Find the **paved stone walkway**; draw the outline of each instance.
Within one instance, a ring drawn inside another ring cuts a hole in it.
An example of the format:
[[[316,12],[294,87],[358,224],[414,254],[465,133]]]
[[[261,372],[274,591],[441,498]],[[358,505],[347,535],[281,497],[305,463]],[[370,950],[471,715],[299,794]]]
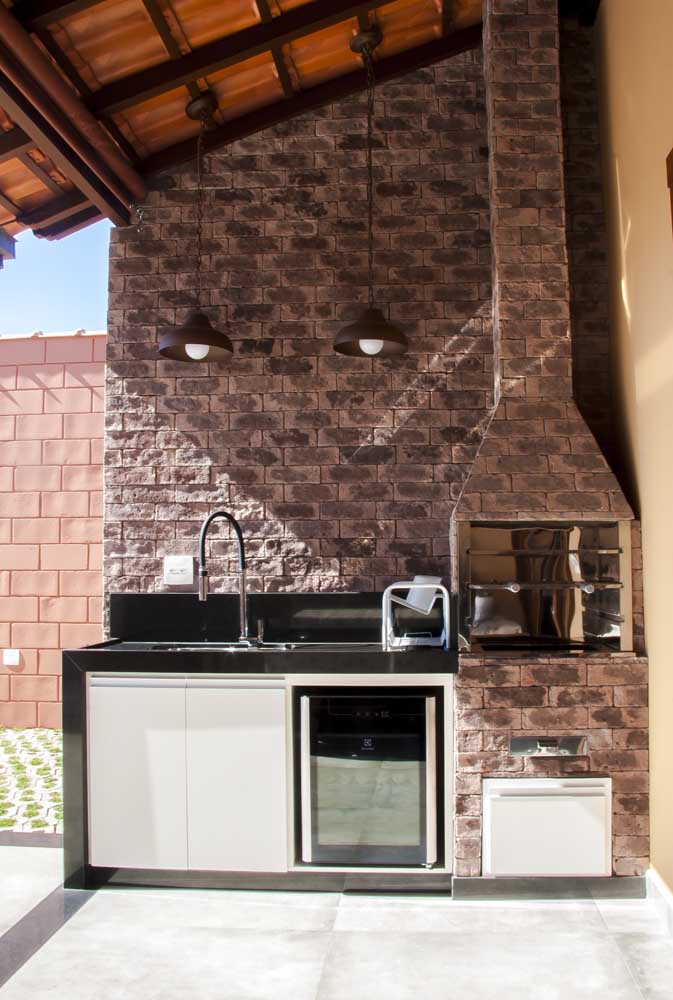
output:
[[[17,831],[22,832],[39,831],[55,833],[62,833],[62,735],[60,730],[36,729],[12,729],[0,727],[0,831]]]

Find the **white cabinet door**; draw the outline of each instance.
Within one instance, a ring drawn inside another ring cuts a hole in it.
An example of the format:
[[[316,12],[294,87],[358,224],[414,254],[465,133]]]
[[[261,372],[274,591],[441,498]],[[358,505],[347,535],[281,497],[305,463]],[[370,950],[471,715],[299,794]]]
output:
[[[185,677],[96,677],[88,682],[88,787],[89,809],[89,863],[96,866],[159,869],[187,869],[185,729]]]
[[[188,836],[189,868],[197,870],[252,871],[287,871],[286,737],[285,714],[285,692],[282,682],[192,678],[187,681],[187,774],[189,823]]]
[[[611,779],[569,779],[488,779],[484,781],[484,875],[582,876],[611,874]]]

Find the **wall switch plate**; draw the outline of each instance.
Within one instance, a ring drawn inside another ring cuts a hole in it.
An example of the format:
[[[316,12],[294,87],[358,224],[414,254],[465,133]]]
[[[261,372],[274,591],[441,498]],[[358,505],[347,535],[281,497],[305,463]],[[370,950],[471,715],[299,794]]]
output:
[[[20,666],[20,649],[3,649],[3,666]]]
[[[190,585],[194,583],[194,558],[189,555],[170,555],[164,557],[163,566],[163,582],[167,585]]]

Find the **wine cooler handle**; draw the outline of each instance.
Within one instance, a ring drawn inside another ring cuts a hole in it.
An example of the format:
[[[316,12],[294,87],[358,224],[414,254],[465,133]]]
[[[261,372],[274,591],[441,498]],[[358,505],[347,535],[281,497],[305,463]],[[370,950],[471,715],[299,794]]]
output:
[[[425,698],[426,704],[426,835],[426,864],[431,865],[437,863],[437,758],[436,735],[436,699],[433,695]]]
[[[310,745],[310,696],[303,695],[300,699],[300,772],[301,794],[301,825],[302,861],[309,864],[312,860],[312,826],[311,803],[311,768]]]

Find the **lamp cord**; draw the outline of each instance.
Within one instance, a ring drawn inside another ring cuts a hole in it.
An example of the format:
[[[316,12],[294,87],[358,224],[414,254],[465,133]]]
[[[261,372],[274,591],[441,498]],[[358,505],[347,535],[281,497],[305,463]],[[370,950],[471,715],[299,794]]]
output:
[[[196,284],[197,304],[199,308],[202,306],[202,282],[201,278],[202,258],[203,203],[202,162],[202,156],[203,140],[206,127],[206,121],[204,117],[200,123],[200,127],[197,142],[197,235],[196,268],[195,280]]]
[[[367,45],[362,48],[362,57],[365,64],[367,83],[367,190],[368,212],[368,304],[369,308],[373,308],[374,296],[373,258],[374,250],[373,216],[373,128],[375,89],[375,76],[371,46]]]

